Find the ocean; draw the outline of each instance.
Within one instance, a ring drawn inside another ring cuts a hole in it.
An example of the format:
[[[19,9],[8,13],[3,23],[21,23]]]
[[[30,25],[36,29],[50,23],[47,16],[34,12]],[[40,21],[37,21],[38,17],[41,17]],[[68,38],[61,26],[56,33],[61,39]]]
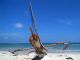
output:
[[[47,47],[49,53],[50,51],[51,53],[54,52],[52,53],[59,52],[57,53],[62,52],[73,52],[80,53],[80,44],[78,43],[74,44],[76,43],[72,43],[68,45],[70,46],[65,50],[64,51],[62,50],[64,46],[64,45],[51,46]],[[7,50],[12,49],[25,48],[32,48],[32,46],[28,43],[16,43],[14,44],[0,44],[0,52],[2,50],[3,51]],[[43,45],[47,45],[52,43],[43,43]]]

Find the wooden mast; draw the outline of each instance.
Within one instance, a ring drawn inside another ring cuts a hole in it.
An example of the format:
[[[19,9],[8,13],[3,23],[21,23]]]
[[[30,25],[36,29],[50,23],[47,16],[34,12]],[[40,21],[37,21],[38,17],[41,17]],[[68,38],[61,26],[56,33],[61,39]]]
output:
[[[32,6],[30,1],[30,13],[31,13],[31,17],[32,19],[31,19],[33,24],[32,25],[33,25],[33,29],[30,27],[30,29],[33,34],[36,34],[38,36],[38,39],[42,47],[43,46],[42,43],[40,42],[40,39],[38,34],[38,30],[37,30],[36,23],[35,23],[35,20],[33,15]],[[35,30],[35,32],[33,32],[33,29]],[[36,33],[35,33],[36,32]]]
[[[36,25],[33,14],[31,2],[30,3],[30,10],[31,16],[32,20],[31,18],[33,24],[33,28],[34,28],[37,35],[38,35],[38,33]]]

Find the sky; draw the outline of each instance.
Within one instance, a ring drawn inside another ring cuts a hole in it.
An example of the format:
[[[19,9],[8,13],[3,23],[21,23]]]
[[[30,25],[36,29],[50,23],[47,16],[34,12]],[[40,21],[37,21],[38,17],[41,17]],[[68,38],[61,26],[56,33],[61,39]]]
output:
[[[31,0],[33,12],[37,27],[39,36],[41,40],[41,42],[51,43],[58,42],[78,42],[79,44],[80,40],[80,0]],[[31,25],[31,17],[29,8],[29,4],[30,0],[0,0],[0,43],[29,43],[29,37],[31,34],[29,30],[29,28]]]

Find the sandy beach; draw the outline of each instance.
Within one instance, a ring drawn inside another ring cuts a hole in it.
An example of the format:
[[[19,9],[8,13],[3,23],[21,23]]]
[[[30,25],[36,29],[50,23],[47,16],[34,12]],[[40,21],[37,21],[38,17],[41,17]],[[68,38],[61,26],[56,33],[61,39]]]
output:
[[[8,51],[0,51],[0,60],[31,60],[36,54],[33,52],[28,54],[27,55],[25,51],[23,54],[19,54],[21,52],[17,52],[18,54],[13,54]],[[41,60],[80,60],[80,54],[78,53],[49,53]],[[68,59],[66,58],[70,58],[69,57],[73,59]],[[24,53],[25,53],[25,54],[24,55]]]
[[[80,60],[80,0],[0,0],[0,60],[41,60],[39,59],[44,60]],[[34,58],[35,57],[37,58]]]

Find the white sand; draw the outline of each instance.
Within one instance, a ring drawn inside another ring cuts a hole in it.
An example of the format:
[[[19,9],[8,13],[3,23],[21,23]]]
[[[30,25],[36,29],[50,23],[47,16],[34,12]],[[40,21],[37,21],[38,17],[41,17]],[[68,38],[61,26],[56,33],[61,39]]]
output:
[[[73,59],[74,60],[80,60],[80,54],[78,53],[49,53],[41,60],[72,60],[70,59],[65,59],[68,57],[72,57]],[[0,51],[0,60],[31,60],[35,55],[35,53],[30,53],[29,55],[27,54],[19,54],[15,56],[13,56],[13,54],[7,51]],[[18,53],[19,53],[19,52],[18,51]]]

